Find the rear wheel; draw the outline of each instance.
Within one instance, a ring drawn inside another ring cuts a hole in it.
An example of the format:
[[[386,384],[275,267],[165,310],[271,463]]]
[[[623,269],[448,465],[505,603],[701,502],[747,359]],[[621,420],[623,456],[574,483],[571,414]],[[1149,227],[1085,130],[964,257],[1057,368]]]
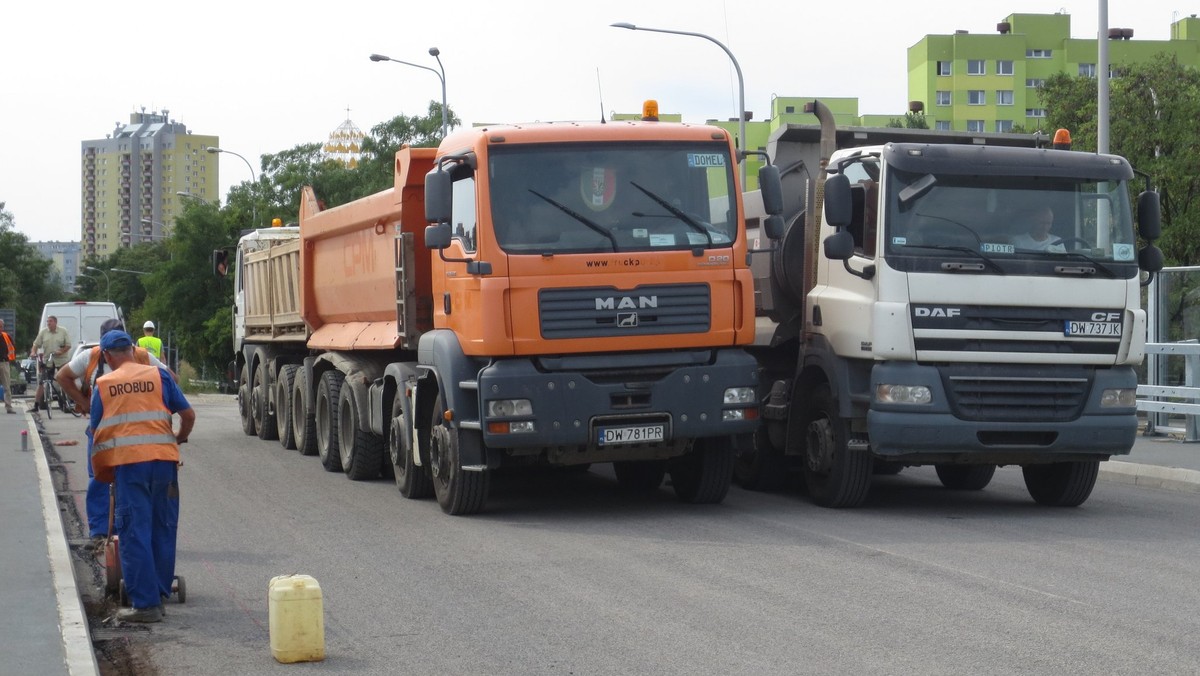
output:
[[[285,449],[297,449],[293,420],[293,408],[291,399],[295,385],[295,378],[298,366],[294,364],[288,364],[281,368],[275,389],[275,402],[278,439]]]
[[[1025,484],[1031,496],[1039,505],[1070,507],[1079,506],[1088,499],[1097,479],[1099,461],[1080,461],[1026,466],[1022,468]]]
[[[342,471],[339,443],[338,417],[338,404],[345,375],[335,370],[329,370],[322,375],[318,385],[315,406],[317,452],[323,467],[330,472]]]
[[[440,506],[445,513],[453,515],[467,515],[479,512],[486,502],[490,480],[489,471],[464,471],[459,453],[458,434],[445,419],[445,406],[440,392],[433,408],[430,427],[430,466],[434,491]]]
[[[674,490],[678,498],[684,502],[700,504],[713,504],[720,503],[726,495],[732,481],[735,453],[726,437],[697,439],[691,452],[670,462],[670,471]]]
[[[340,392],[338,407],[338,443],[342,468],[349,478],[356,481],[374,479],[380,476],[383,453],[382,439],[363,427],[354,388],[344,382]]]
[[[944,487],[954,490],[980,490],[986,487],[991,481],[996,470],[996,465],[971,465],[937,464],[935,468],[938,477]]]
[[[291,407],[291,419],[296,448],[302,455],[308,456],[317,455],[315,407],[310,400],[313,396],[308,385],[308,377],[305,370],[300,369],[296,374],[289,403]]]
[[[409,422],[403,415],[402,394],[397,392],[392,406],[388,439],[388,448],[391,462],[394,469],[394,478],[398,489],[403,496],[410,499],[423,499],[433,494],[433,488],[429,471],[429,464],[427,458],[423,459],[421,467],[416,465],[411,452],[404,449],[404,439],[408,432]],[[428,432],[419,429],[416,444],[418,449],[428,446]]]
[[[820,385],[814,391],[807,412],[809,423],[807,428],[805,454],[805,482],[813,502],[821,506],[835,508],[859,506],[864,502],[869,491],[873,461],[866,450],[851,450],[848,446],[848,436],[845,422],[838,414],[836,403],[827,385]]]
[[[251,395],[249,377],[249,373],[250,365],[244,365],[239,376],[238,397],[239,414],[244,434],[251,436],[256,435],[256,430],[254,418],[251,411]]]
[[[254,370],[251,392],[252,412],[258,437],[264,440],[274,440],[277,436],[275,412],[270,400],[269,369],[268,361],[259,361],[258,367]]]
[[[613,463],[614,472],[619,486],[626,491],[640,493],[647,493],[655,491],[661,486],[666,474],[666,461],[656,460],[652,461],[621,461]]]

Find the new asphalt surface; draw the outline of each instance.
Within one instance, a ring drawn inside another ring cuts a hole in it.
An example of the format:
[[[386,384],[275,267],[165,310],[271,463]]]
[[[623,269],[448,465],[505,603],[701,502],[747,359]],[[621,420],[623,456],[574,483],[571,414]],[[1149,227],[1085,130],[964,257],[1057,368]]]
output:
[[[0,648],[4,673],[83,676],[99,674],[85,610],[76,580],[62,512],[73,499],[69,494],[84,487],[67,487],[61,497],[54,482],[48,456],[34,416],[25,412],[29,399],[13,399],[19,414],[0,414],[0,453],[6,469],[0,475],[0,570],[5,572],[0,588]],[[1131,455],[1101,464],[1100,479],[1163,489],[1200,492],[1200,446],[1168,437],[1138,437]]]

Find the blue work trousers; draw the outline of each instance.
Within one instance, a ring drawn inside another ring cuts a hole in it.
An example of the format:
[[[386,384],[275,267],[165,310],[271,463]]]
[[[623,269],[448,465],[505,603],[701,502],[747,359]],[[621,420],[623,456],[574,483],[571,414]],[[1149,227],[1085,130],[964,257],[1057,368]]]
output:
[[[110,489],[109,484],[98,481],[94,478],[92,465],[90,460],[92,443],[92,431],[89,425],[86,433],[88,440],[88,447],[87,467],[89,479],[86,495],[85,507],[89,532],[89,537],[104,536],[108,534],[109,505],[110,501]]]
[[[160,606],[162,598],[170,595],[175,574],[176,540],[179,511],[179,490],[177,478],[177,463],[169,461],[149,461],[115,467],[116,509],[114,523],[119,539],[120,560],[127,594],[134,609]]]

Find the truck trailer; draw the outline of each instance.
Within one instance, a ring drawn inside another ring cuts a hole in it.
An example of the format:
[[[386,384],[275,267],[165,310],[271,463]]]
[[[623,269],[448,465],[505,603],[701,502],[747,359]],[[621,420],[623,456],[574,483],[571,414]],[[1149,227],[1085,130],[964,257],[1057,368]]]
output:
[[[738,456],[738,481],[751,488],[771,488],[789,470],[800,471],[813,502],[827,507],[853,507],[866,500],[873,474],[900,472],[906,466],[933,465],[946,488],[978,491],[990,482],[997,466],[1021,465],[1027,490],[1038,504],[1077,506],[1090,496],[1101,461],[1130,451],[1137,431],[1135,366],[1143,359],[1146,317],[1140,306],[1141,278],[1162,268],[1162,254],[1150,242],[1159,235],[1159,196],[1147,188],[1136,200],[1140,229],[1135,233],[1129,189],[1135,175],[1127,160],[1116,156],[1040,147],[1011,135],[973,135],[911,130],[876,130],[876,145],[837,148],[838,131],[823,104],[812,107],[821,123],[819,147],[788,141],[794,130],[778,129],[767,150],[783,174],[786,232],[755,265],[760,332],[754,351],[763,366],[763,425],[753,449]],[[1049,229],[1039,241],[1027,234],[1037,219]]]
[[[736,151],[729,134],[718,127],[643,121],[506,125],[459,130],[433,149],[403,147],[396,155],[394,188],[326,210],[309,187],[303,190],[298,225],[254,231],[239,240],[235,264],[235,369],[243,430],[320,457],[323,467],[361,481],[392,474],[401,493],[411,499],[434,494],[445,513],[466,515],[484,509],[491,471],[510,466],[576,467],[612,461],[618,482],[627,489],[656,490],[669,472],[676,495],[685,502],[719,503],[729,488],[736,450],[749,447],[758,422],[758,364],[745,348],[753,339],[755,319]],[[778,192],[778,175],[770,168],[759,177]]]

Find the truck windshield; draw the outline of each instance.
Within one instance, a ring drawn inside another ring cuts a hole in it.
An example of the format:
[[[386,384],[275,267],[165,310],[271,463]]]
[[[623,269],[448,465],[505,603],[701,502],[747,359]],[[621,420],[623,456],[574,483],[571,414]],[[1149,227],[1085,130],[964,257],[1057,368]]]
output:
[[[492,223],[498,243],[508,253],[550,254],[575,252],[634,251],[728,247],[737,236],[736,204],[733,200],[733,163],[724,143],[632,143],[546,144],[492,148],[488,164]]]
[[[922,270],[948,257],[987,259],[987,269],[1010,273],[1041,273],[1046,263],[1091,265],[1097,274],[1126,277],[1136,268],[1136,246],[1125,182],[1053,177],[922,174],[893,169],[889,172],[884,240],[888,259],[902,269]]]

